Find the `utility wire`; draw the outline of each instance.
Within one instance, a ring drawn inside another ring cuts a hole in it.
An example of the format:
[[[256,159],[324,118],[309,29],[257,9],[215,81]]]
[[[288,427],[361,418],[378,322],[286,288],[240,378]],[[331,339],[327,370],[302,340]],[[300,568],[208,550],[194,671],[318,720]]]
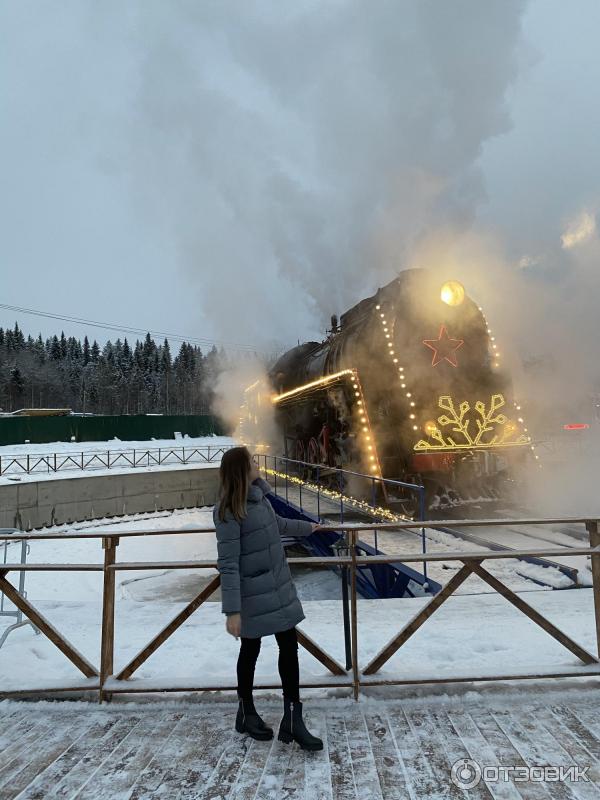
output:
[[[119,332],[144,336],[148,333],[154,336],[167,338],[174,341],[191,343],[204,346],[211,345],[217,345],[246,352],[258,352],[258,348],[250,344],[244,344],[194,337],[190,337],[162,331],[148,330],[110,323],[105,323],[72,316],[57,314],[0,303],[0,309],[66,322],[74,323]]]

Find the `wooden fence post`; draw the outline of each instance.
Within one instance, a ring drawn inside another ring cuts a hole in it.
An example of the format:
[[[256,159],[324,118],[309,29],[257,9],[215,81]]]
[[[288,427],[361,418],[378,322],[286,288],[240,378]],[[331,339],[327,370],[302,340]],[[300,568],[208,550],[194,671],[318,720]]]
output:
[[[591,567],[593,582],[593,590],[595,617],[597,644],[597,651],[600,659],[600,555],[591,555]],[[600,535],[598,531],[598,520],[590,520],[586,522],[586,528],[589,535],[590,547],[595,548],[600,546]]]
[[[105,537],[101,540],[104,553],[103,592],[102,628],[101,649],[100,682],[99,702],[105,699],[110,700],[110,693],[104,693],[105,680],[113,674],[114,664],[114,627],[115,605],[115,589],[116,571],[109,568],[116,563],[116,549],[119,543],[118,537]]]
[[[351,556],[352,560],[351,565],[351,643],[352,661],[353,683],[353,691],[354,699],[358,701],[359,687],[358,658],[357,625],[357,603],[356,572],[357,568],[356,559],[356,541],[357,535],[356,531],[347,531],[350,535],[350,540]]]

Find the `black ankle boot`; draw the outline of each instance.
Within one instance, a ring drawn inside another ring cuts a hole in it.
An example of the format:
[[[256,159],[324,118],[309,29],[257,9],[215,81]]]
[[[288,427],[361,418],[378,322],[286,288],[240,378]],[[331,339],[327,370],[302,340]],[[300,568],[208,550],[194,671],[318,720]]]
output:
[[[235,728],[238,733],[246,733],[256,740],[268,740],[273,738],[273,729],[266,725],[256,710],[252,699],[244,700],[240,698],[236,717]]]
[[[284,714],[280,724],[278,736],[278,740],[288,743],[294,740],[305,750],[314,751],[323,749],[323,743],[321,739],[312,735],[307,729],[302,717],[302,703],[299,701],[292,701],[284,696]]]

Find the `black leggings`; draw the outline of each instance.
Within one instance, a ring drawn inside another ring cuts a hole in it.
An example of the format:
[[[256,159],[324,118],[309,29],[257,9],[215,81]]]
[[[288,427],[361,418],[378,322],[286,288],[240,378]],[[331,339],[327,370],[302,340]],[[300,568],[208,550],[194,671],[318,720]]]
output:
[[[278,666],[284,696],[295,702],[299,701],[299,677],[298,646],[296,628],[292,628],[274,634],[279,647]],[[250,699],[252,695],[255,667],[261,645],[261,637],[253,638],[241,637],[241,645],[237,665],[238,695],[239,699]]]

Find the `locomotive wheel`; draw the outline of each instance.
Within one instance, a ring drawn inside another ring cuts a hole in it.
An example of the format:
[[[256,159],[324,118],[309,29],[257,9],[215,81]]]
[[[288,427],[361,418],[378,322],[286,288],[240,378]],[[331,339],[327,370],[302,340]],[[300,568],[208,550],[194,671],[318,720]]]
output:
[[[416,499],[407,498],[399,502],[399,507],[400,513],[404,516],[410,519],[416,519],[418,515],[418,503]]]
[[[301,462],[306,462],[306,452],[303,440],[297,440],[296,445],[296,452],[295,459]],[[307,480],[310,476],[310,468],[304,464],[296,465],[298,474],[302,480]]]
[[[398,496],[391,496],[388,489],[387,503],[393,510],[410,519],[417,519],[419,511],[419,503],[418,494],[413,491],[398,488],[402,495]],[[423,479],[420,474],[408,473],[403,473],[398,480],[417,485],[423,485]],[[382,502],[384,498],[380,498],[378,502]],[[427,493],[426,495],[426,509],[427,507]]]
[[[319,444],[313,436],[309,441],[307,458],[306,459],[309,463],[314,464],[320,463],[320,448]]]

